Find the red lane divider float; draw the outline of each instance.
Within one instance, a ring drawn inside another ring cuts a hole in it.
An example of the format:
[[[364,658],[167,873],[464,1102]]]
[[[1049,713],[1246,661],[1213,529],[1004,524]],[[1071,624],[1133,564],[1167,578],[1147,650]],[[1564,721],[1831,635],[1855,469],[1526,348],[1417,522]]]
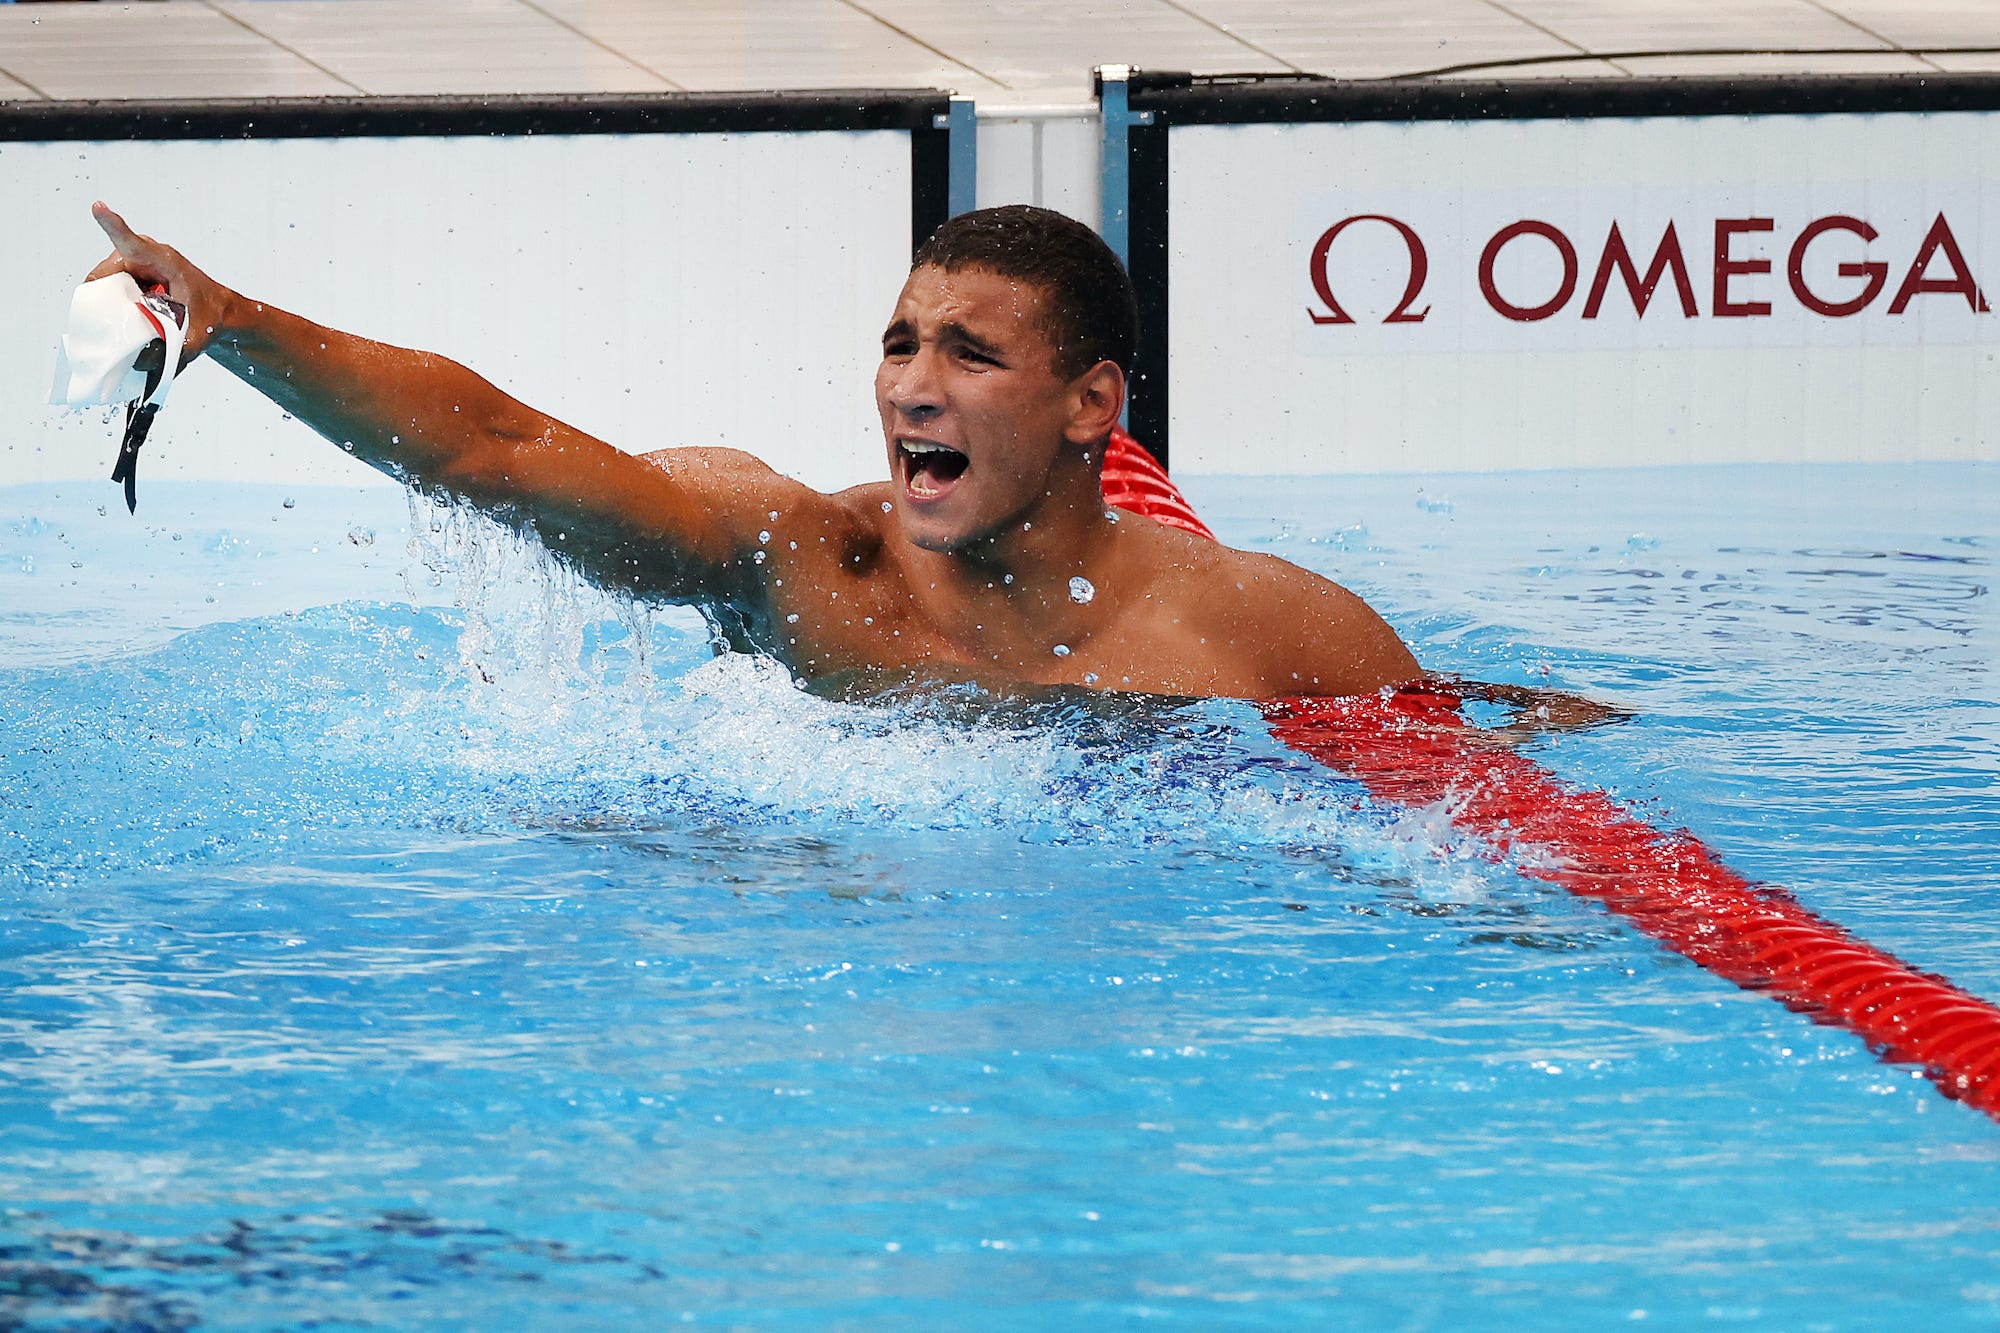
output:
[[[1101,484],[1106,503],[1211,540],[1216,540],[1214,533],[1205,525],[1152,455],[1121,427],[1114,427],[1106,451]]]
[[[1459,718],[1457,698],[1438,688],[1414,688],[1383,697],[1274,699],[1260,705],[1276,738],[1333,770],[1354,776],[1375,798],[1409,806],[1441,806],[1456,826],[1515,859],[1521,873],[1599,902],[1654,939],[1738,986],[1765,993],[1821,1023],[1845,1028],[1871,1045],[1885,1060],[1920,1065],[1943,1092],[2000,1119],[2000,1009],[1941,978],[1918,970],[1804,908],[1781,889],[1753,885],[1717,860],[1693,834],[1656,830],[1601,792],[1571,788],[1521,754],[1491,741]],[[1107,453],[1104,491],[1108,503],[1213,537],[1150,455],[1120,430]]]

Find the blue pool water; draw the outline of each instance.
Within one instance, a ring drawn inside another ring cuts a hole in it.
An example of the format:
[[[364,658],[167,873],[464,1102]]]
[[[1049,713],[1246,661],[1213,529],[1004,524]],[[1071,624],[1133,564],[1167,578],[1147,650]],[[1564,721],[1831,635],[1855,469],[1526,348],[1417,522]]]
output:
[[[384,493],[148,485],[133,519],[107,483],[0,490],[0,1328],[611,1328],[787,1321],[831,1326],[1750,1327],[1856,1329],[2000,1324],[2000,1128],[1848,1038],[1712,978],[1560,891],[1490,863],[1437,812],[1389,810],[1274,744],[1244,706],[995,708],[965,694],[869,708],[811,698],[749,660],[711,660],[697,621],[621,608],[470,525]],[[1437,670],[1583,690],[1637,710],[1626,725],[1536,743],[1541,763],[1705,837],[1729,863],[1914,962],[2000,997],[2000,716],[1993,595],[2000,469],[1961,465],[1195,483],[1192,497],[1226,539],[1318,567],[1370,596]]]

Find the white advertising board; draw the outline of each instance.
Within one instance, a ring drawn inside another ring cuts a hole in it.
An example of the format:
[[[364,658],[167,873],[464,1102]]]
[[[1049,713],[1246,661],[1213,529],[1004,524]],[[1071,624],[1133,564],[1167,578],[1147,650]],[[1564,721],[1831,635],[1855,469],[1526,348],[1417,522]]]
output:
[[[633,452],[691,443],[747,448],[815,486],[838,487],[881,475],[885,465],[870,390],[881,330],[907,271],[911,246],[911,145],[903,131],[0,143],[0,185],[10,230],[0,265],[10,318],[0,322],[0,484],[109,476],[119,433],[98,414],[71,417],[45,405],[70,290],[108,250],[87,209],[99,197],[235,289],[339,328],[452,356],[531,404]],[[143,453],[140,479],[350,482],[374,476],[219,369],[197,365],[176,385]]]
[[[1234,474],[1485,470],[1685,463],[2000,459],[2000,113],[1925,113],[1176,126],[1169,137],[1171,450],[1177,472]]]

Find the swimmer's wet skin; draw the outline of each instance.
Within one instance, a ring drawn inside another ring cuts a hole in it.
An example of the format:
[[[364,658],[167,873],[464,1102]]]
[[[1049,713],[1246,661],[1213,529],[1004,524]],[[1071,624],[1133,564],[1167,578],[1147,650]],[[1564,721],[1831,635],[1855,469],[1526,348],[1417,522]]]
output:
[[[965,214],[944,225],[921,249],[888,323],[875,386],[890,479],[831,495],[814,492],[739,451],[684,448],[631,456],[518,402],[456,362],[339,333],[229,291],[169,247],[134,233],[102,203],[92,210],[115,248],[91,276],[123,271],[164,287],[190,310],[187,359],[206,354],[333,442],[414,487],[461,497],[503,521],[535,530],[555,552],[605,587],[704,607],[738,647],[770,654],[808,683],[855,672],[1248,699],[1366,693],[1421,677],[1417,661],[1383,619],[1345,588],[1275,557],[1237,551],[1143,518],[1106,510],[1099,479],[1107,441],[1122,409],[1136,318],[1129,279],[1096,234],[1060,214],[1019,206]],[[1094,589],[1085,601],[1069,595],[1076,578]]]

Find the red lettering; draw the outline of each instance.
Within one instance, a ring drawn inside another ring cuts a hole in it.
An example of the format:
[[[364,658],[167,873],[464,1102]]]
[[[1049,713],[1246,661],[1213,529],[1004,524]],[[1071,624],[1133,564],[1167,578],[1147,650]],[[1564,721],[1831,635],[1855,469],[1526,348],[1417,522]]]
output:
[[[1734,259],[1729,256],[1732,237],[1740,234],[1773,231],[1776,222],[1769,218],[1744,218],[1740,219],[1717,219],[1714,225],[1714,253],[1712,315],[1718,317],[1768,316],[1773,306],[1767,301],[1736,302],[1729,298],[1729,284],[1733,277],[1767,273],[1771,271],[1771,261],[1764,259]]]
[[[1409,276],[1402,297],[1383,323],[1422,322],[1430,311],[1428,306],[1419,312],[1410,310],[1426,282],[1428,263],[1427,252],[1417,233],[1406,223],[1385,215],[1355,215],[1342,220],[1326,230],[1317,241],[1310,257],[1309,270],[1314,289],[1329,313],[1323,315],[1308,308],[1309,319],[1316,325],[1354,323],[1333,296],[1327,270],[1327,258],[1332,245],[1341,232],[1355,222],[1374,221],[1389,224],[1401,235],[1410,256]]]
[[[1972,277],[1962,252],[1944,216],[1941,212],[1926,235],[1889,308],[1890,315],[1903,315],[1912,297],[1921,293],[1954,293],[1963,295],[1974,313],[1988,313],[1989,305]],[[1954,276],[1934,280],[1924,275],[1933,257],[1939,250],[1943,252]]]
[[[1866,222],[1846,215],[1829,215],[1815,220],[1803,230],[1790,249],[1788,261],[1788,276],[1791,289],[1800,303],[1816,313],[1831,317],[1851,316],[1869,305],[1885,285],[1887,266],[1881,260],[1859,263],[1848,261],[1838,264],[1838,276],[1866,278],[1861,291],[1846,301],[1834,302],[1823,299],[1809,289],[1804,278],[1805,252],[1813,241],[1826,232],[1837,230],[1855,234],[1865,243],[1877,240],[1878,231]]]
[[[1478,276],[1481,290],[1490,307],[1508,319],[1520,322],[1532,322],[1546,319],[1561,309],[1574,294],[1578,277],[1578,261],[1575,249],[1565,234],[1551,224],[1534,220],[1521,220],[1508,225],[1493,236],[1483,250],[1479,261]],[[1499,253],[1504,246],[1522,235],[1539,235],[1554,244],[1563,263],[1563,277],[1556,293],[1550,300],[1538,306],[1526,307],[1513,305],[1500,295],[1494,280],[1494,268]]]
[[[1611,227],[1583,309],[1583,319],[1594,319],[1598,317],[1614,268],[1621,274],[1637,316],[1643,317],[1662,277],[1671,269],[1684,317],[1693,318],[1698,314],[1691,282],[1674,224],[1670,221],[1643,279],[1639,275],[1615,220]]]

